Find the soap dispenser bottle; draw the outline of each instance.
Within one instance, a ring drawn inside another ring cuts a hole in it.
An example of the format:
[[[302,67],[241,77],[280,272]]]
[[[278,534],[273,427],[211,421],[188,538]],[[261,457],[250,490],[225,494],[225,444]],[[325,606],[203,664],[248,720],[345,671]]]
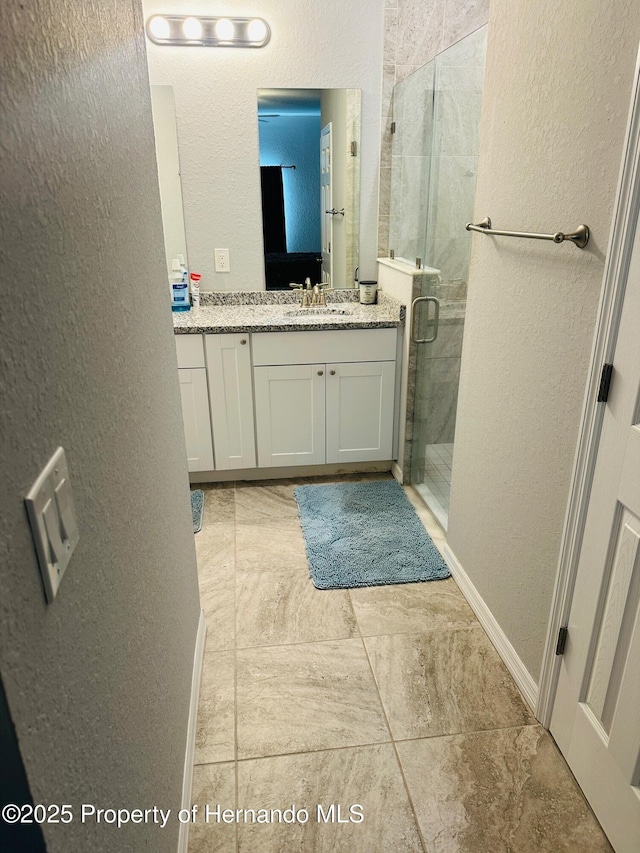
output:
[[[190,307],[188,288],[188,281],[184,280],[179,260],[174,258],[172,261],[172,271],[169,277],[169,284],[171,292],[171,305],[172,311],[188,311]]]

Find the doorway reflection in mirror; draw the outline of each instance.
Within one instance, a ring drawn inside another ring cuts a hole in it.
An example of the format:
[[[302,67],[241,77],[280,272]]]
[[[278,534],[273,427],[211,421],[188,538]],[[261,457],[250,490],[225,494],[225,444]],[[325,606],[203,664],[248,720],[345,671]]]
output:
[[[352,287],[355,269],[358,263],[359,207],[360,89],[259,89],[258,94],[258,115],[266,290],[289,289],[289,282],[301,282],[309,276],[312,283],[324,282],[333,287]],[[322,138],[325,150],[321,155]]]

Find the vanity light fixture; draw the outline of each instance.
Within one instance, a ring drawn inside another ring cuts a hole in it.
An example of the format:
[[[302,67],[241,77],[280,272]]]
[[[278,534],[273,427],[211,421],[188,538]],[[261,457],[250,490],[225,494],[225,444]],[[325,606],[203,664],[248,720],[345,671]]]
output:
[[[267,22],[259,18],[182,16],[172,15],[153,15],[146,21],[146,32],[149,39],[157,45],[184,46],[235,47],[263,47],[270,41],[271,32]]]

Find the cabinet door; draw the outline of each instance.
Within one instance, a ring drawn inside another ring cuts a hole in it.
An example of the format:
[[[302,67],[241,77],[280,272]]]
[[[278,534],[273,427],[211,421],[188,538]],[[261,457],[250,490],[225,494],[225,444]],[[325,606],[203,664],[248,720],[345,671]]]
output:
[[[325,463],[325,364],[310,365],[261,366],[254,368],[258,460],[259,467],[321,464]]]
[[[252,379],[249,334],[239,334],[205,335],[205,343],[213,440],[217,470],[223,470],[256,467]]]
[[[188,464],[188,470],[192,472],[213,470],[214,466],[212,440],[207,388],[206,369],[202,367],[193,369],[178,369],[180,386],[184,427]]]
[[[326,398],[327,402],[327,463],[338,463],[388,460],[392,458],[395,370],[395,361],[327,364]]]

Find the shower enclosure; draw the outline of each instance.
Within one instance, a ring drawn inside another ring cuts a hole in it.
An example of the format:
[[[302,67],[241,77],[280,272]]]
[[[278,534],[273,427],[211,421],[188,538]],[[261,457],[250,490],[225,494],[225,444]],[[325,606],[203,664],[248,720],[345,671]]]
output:
[[[393,137],[389,244],[396,258],[421,267],[424,273],[419,278],[421,300],[414,304],[415,388],[411,464],[408,478],[443,526],[447,527],[453,458],[460,359],[464,326],[471,237],[464,227],[473,217],[479,142],[479,126],[485,64],[487,29],[486,25],[447,49],[393,88]]]

